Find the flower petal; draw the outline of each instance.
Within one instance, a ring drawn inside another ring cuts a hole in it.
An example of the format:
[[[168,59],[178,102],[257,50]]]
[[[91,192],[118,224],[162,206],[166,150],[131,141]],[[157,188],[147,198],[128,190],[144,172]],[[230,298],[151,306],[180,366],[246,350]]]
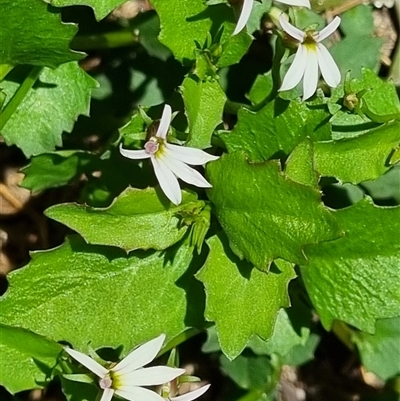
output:
[[[110,388],[105,388],[107,389],[104,389],[102,396],[100,400],[101,401],[111,401],[112,398],[114,394],[114,390]]]
[[[108,373],[109,371],[89,356],[78,351],[72,349],[68,347],[65,347],[64,350],[77,361],[87,368],[96,375],[101,378],[105,377]]]
[[[307,64],[307,60],[306,58],[307,54],[305,50],[303,45],[299,45],[293,62],[286,74],[283,81],[279,91],[289,90],[295,87],[300,81],[304,74]]]
[[[305,33],[291,24],[286,20],[284,12],[279,15],[279,22],[284,31],[294,38],[301,42],[303,42],[305,35]]]
[[[318,80],[319,76],[318,65],[317,53],[316,49],[311,49],[308,47],[304,46],[304,50],[306,54],[307,65],[304,73],[303,82],[303,100],[310,98],[315,92],[317,88]]]
[[[275,0],[281,3],[293,6],[303,6],[308,8],[311,9],[310,1],[308,0]]]
[[[171,397],[171,401],[191,401],[199,397],[205,393],[209,388],[211,385],[209,384],[190,392],[180,396],[175,397]]]
[[[121,154],[125,157],[132,159],[141,159],[150,158],[151,156],[151,154],[147,153],[144,149],[138,150],[128,150],[123,148],[122,145],[121,143],[119,149]]]
[[[161,335],[152,340],[149,341],[135,349],[122,360],[113,368],[111,369],[113,372],[117,372],[122,375],[135,370],[151,362],[156,356],[160,350],[162,346],[165,339],[165,334],[161,334]]]
[[[160,138],[165,139],[167,133],[171,122],[172,110],[171,108],[167,103],[164,107],[161,119],[155,136]]]
[[[208,162],[217,160],[220,156],[214,156],[207,153],[199,149],[188,147],[181,146],[170,144],[166,144],[165,147],[174,158],[191,165],[203,165]]]
[[[156,367],[143,368],[124,374],[118,377],[118,382],[122,383],[119,388],[123,389],[132,387],[133,386],[148,386],[159,385],[167,383],[186,372],[185,369],[174,368],[166,366],[154,366]]]
[[[157,179],[162,190],[169,200],[176,205],[180,204],[182,200],[182,196],[181,191],[177,177],[173,173],[165,164],[163,160],[159,158],[153,157],[151,159]]]
[[[337,87],[341,80],[341,75],[339,69],[331,55],[324,45],[318,42],[317,47],[317,53],[318,63],[323,77],[327,84],[331,87]]]
[[[327,38],[329,36],[335,31],[336,31],[340,24],[341,20],[342,19],[338,16],[336,16],[328,25],[319,32],[317,39],[318,42],[320,42]]]
[[[162,157],[162,162],[173,172],[175,176],[192,185],[203,188],[211,188],[212,186],[199,172],[180,161],[172,157],[171,154],[164,154]]]
[[[240,15],[236,26],[234,31],[232,35],[233,36],[239,33],[246,25],[249,19],[252,10],[253,4],[253,0],[244,0]]]
[[[115,394],[130,401],[166,401],[162,397],[155,392],[150,390],[139,387],[132,387],[128,389],[119,390],[121,389],[115,390]]]

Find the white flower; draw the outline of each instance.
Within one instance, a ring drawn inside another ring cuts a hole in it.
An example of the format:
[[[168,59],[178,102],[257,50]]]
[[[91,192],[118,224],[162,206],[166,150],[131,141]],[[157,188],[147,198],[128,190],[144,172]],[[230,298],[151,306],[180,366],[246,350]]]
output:
[[[254,0],[244,0],[240,15],[236,26],[234,31],[232,35],[238,34],[246,25],[249,20],[252,9]],[[303,6],[309,8],[311,8],[309,0],[277,0],[278,2],[294,6]]]
[[[87,355],[70,348],[64,348],[67,353],[99,377],[99,387],[104,390],[100,401],[110,401],[114,394],[130,401],[166,401],[162,397],[155,392],[140,386],[147,386],[160,385],[172,380],[185,373],[184,369],[175,368],[164,366],[160,366],[145,368],[142,367],[151,362],[156,356],[160,350],[165,339],[165,335],[163,334],[158,337],[142,345],[133,351],[117,364],[108,369],[101,365],[96,361]]]
[[[178,181],[179,178],[188,183],[198,187],[207,188],[213,187],[199,172],[187,165],[203,165],[211,161],[217,160],[220,157],[211,155],[199,149],[175,145],[167,143],[166,138],[170,125],[172,113],[170,105],[165,105],[159,126],[155,135],[147,141],[142,150],[128,150],[124,149],[120,145],[120,151],[123,156],[132,159],[139,159],[150,158],[154,168],[155,173],[161,188],[170,201],[177,205],[181,203],[182,197]]]
[[[340,72],[334,60],[326,48],[321,42],[333,33],[338,27],[341,20],[338,16],[332,22],[319,32],[313,31],[308,31],[304,32],[290,24],[285,18],[282,13],[279,17],[279,21],[285,32],[300,42],[293,62],[286,74],[283,81],[280,91],[289,90],[293,88],[303,79],[303,100],[307,99],[313,95],[317,88],[320,70],[325,81],[331,87],[335,87],[339,85],[341,78]]]
[[[194,400],[202,395],[209,389],[210,385],[211,384],[207,384],[207,385],[201,387],[195,390],[189,392],[185,394],[173,397],[164,397],[163,396],[164,400],[173,401],[190,401]]]

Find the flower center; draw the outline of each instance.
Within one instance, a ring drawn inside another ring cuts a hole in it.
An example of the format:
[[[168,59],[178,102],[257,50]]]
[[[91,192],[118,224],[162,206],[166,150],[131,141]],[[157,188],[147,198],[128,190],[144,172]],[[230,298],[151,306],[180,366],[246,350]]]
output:
[[[111,378],[112,377],[106,376],[105,377],[100,379],[99,381],[99,385],[101,389],[105,389],[113,387],[112,386],[113,382]]]
[[[318,32],[312,30],[306,32],[303,42],[303,45],[307,46],[310,50],[316,50],[317,44],[317,38]]]
[[[155,154],[159,149],[159,144],[156,138],[155,137],[151,137],[149,141],[147,141],[144,147],[146,153],[151,154]]]

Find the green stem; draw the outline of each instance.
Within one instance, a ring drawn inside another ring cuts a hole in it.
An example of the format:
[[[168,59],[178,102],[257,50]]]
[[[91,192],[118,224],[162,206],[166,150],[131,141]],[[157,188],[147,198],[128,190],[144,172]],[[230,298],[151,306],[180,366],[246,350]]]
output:
[[[341,321],[334,321],[332,328],[333,333],[338,337],[341,342],[351,350],[354,350],[355,348],[354,344],[352,340],[352,334],[353,332],[348,325]]]
[[[14,67],[14,66],[7,64],[1,64],[0,67],[0,83],[7,75]]]
[[[263,396],[264,392],[265,391],[258,389],[254,389],[256,390],[249,391],[248,393],[241,397],[237,400],[235,401],[257,401]]]
[[[16,110],[35,83],[39,76],[42,70],[42,67],[35,66],[31,68],[29,73],[12,98],[6,106],[4,110],[0,114],[0,131],[1,131],[9,119]]]
[[[191,328],[181,333],[170,341],[168,342],[167,346],[163,348],[162,352],[157,356],[159,356],[169,351],[190,338],[196,335],[201,332],[197,329],[195,328]]]
[[[272,76],[273,86],[270,93],[259,103],[253,106],[251,110],[256,112],[263,108],[267,104],[277,97],[279,88],[281,84],[280,71],[281,61],[285,53],[285,48],[279,35],[276,40],[275,47],[275,53],[271,72]]]
[[[106,33],[99,35],[83,35],[77,36],[72,40],[71,44],[71,48],[75,50],[82,51],[86,51],[100,49],[116,48],[120,47],[131,46],[139,44],[139,37],[134,31],[130,30],[123,30],[119,31]]]

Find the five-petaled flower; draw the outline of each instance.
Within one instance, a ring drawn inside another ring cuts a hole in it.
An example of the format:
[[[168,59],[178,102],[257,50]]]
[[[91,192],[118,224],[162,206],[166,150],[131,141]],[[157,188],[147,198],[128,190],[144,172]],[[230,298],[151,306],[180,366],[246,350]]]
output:
[[[209,188],[213,186],[197,171],[187,165],[203,165],[211,161],[217,160],[220,157],[211,155],[199,149],[182,146],[174,145],[167,142],[166,138],[170,125],[172,113],[170,105],[165,105],[159,126],[155,135],[150,138],[145,144],[143,150],[129,150],[125,149],[120,146],[120,151],[123,156],[133,159],[139,159],[150,158],[153,165],[156,176],[161,188],[170,201],[177,205],[181,203],[182,197],[178,179],[179,178],[188,183],[201,188]]]
[[[160,350],[165,339],[165,335],[163,334],[158,337],[142,345],[133,351],[117,364],[111,364],[109,368],[103,366],[93,359],[85,354],[67,347],[64,348],[67,353],[95,374],[99,378],[98,382],[99,386],[103,391],[102,396],[100,401],[110,401],[114,394],[130,401],[165,401],[165,399],[153,391],[140,387],[145,386],[161,385],[172,380],[185,373],[185,369],[176,368],[165,366],[159,366],[142,368],[154,359]]]
[[[330,87],[334,87],[338,86],[341,80],[340,72],[334,60],[326,48],[321,42],[333,33],[338,27],[341,20],[339,17],[335,17],[332,22],[319,32],[311,30],[304,32],[290,24],[285,18],[282,13],[279,17],[279,21],[285,32],[295,39],[300,42],[293,62],[286,74],[283,81],[280,91],[289,90],[293,88],[303,79],[303,100],[307,99],[313,95],[317,88],[320,70],[325,81]]]
[[[232,35],[235,35],[242,31],[242,30],[246,25],[250,17],[253,5],[254,0],[244,0],[237,24],[234,31]],[[276,0],[278,2],[293,6],[303,6],[309,8],[311,8],[309,0]]]

